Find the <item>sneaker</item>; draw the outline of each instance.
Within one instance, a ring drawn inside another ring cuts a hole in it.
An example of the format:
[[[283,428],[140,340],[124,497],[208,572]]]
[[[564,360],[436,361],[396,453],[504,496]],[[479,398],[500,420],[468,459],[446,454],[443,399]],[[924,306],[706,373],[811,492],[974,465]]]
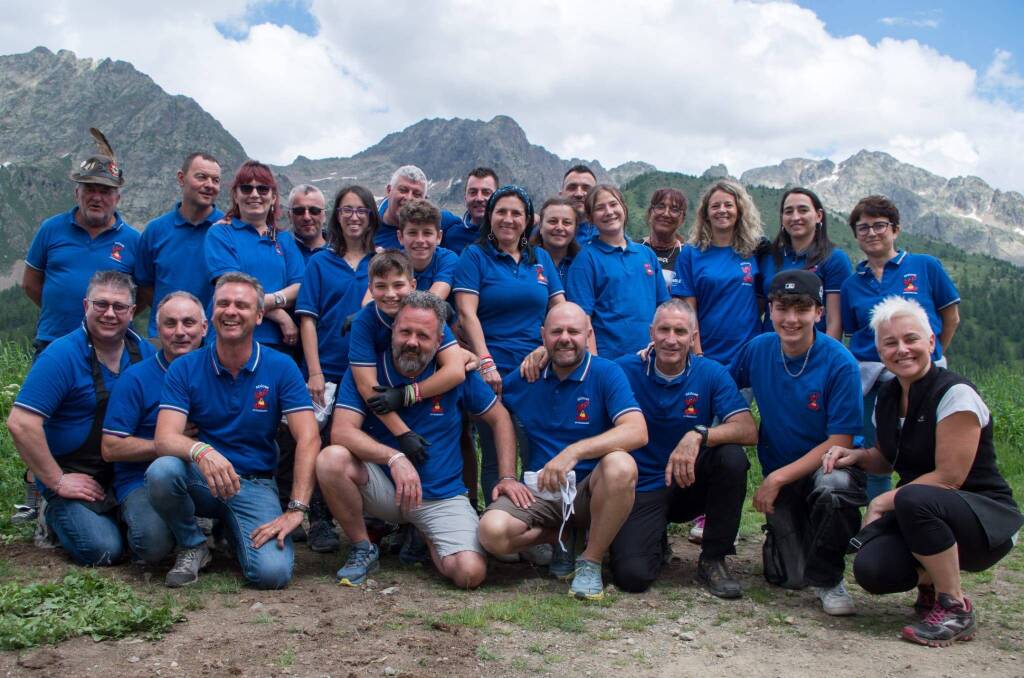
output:
[[[304,524],[300,524],[296,529],[292,531],[291,536],[293,543],[297,543],[306,542],[308,539],[307,532],[304,526]]]
[[[705,523],[705,515],[700,515],[693,520],[688,538],[690,542],[701,545],[702,541]]]
[[[662,565],[666,565],[670,564],[674,555],[673,549],[668,537],[667,531],[662,534],[662,541],[661,545],[662,549],[662,557],[661,561]]]
[[[406,526],[405,538],[399,552],[399,561],[405,565],[413,565],[425,563],[430,560],[429,549],[420,531],[414,526],[410,524]]]
[[[913,606],[916,616],[920,619],[924,619],[931,612],[935,605],[936,601],[936,596],[934,586],[930,584],[918,586],[918,596]]]
[[[553,552],[554,548],[551,544],[543,543],[539,543],[531,546],[519,554],[522,560],[537,566],[549,566],[553,559]]]
[[[841,581],[833,587],[814,587],[815,592],[821,601],[823,609],[825,613],[833,616],[846,616],[855,614],[855,607],[852,599],[847,590],[843,581]]]
[[[38,511],[33,537],[33,543],[37,548],[48,549],[54,549],[59,545],[59,541],[55,533],[50,527],[46,521],[45,516],[46,502],[45,498],[41,498],[40,505]]]
[[[905,640],[933,647],[946,647],[957,641],[970,641],[976,633],[977,625],[973,607],[969,599],[964,598],[964,604],[945,593],[939,593],[933,609],[923,620],[903,628],[902,636]]]
[[[339,584],[354,587],[362,585],[370,574],[379,570],[379,548],[370,541],[364,541],[352,545],[344,566],[337,571],[336,576]]]
[[[396,531],[396,525],[388,523],[375,517],[363,515],[369,541],[374,544],[380,547],[385,539]]]
[[[212,557],[209,549],[205,542],[194,548],[181,549],[177,553],[174,565],[165,577],[165,586],[172,588],[178,588],[195,583],[199,577],[199,572],[211,562]]]
[[[333,553],[340,550],[340,540],[330,520],[318,520],[311,523],[308,533],[308,546],[313,552],[320,553]]]
[[[602,576],[602,565],[582,558],[575,560],[575,575],[570,586],[569,595],[578,599],[595,600],[601,600],[604,596],[604,590]]]
[[[724,558],[705,558],[701,556],[698,562],[695,578],[708,592],[717,597],[727,599],[733,599],[742,597],[742,588],[739,581],[735,579],[728,568]]]
[[[11,524],[27,524],[37,519],[39,515],[39,508],[42,497],[35,483],[25,481],[24,486],[25,492],[24,503],[15,505],[15,510],[10,519]]]
[[[566,533],[564,538],[565,550],[557,542],[552,545],[552,555],[549,565],[549,574],[558,579],[566,580],[574,574],[576,568],[575,563],[575,543],[574,538],[575,530]]]

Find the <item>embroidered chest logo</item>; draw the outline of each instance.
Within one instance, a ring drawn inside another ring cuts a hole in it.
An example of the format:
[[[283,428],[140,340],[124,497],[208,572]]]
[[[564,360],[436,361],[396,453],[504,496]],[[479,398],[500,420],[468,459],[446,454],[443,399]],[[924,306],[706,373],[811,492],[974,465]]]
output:
[[[283,256],[283,251],[280,242],[275,241],[274,245],[276,254],[280,256]]]
[[[252,411],[257,412],[264,412],[269,410],[267,400],[269,393],[269,386],[263,385],[257,385],[253,395],[253,404]]]
[[[646,272],[648,276],[653,276],[654,272],[650,264],[648,263],[644,263],[644,267]]]
[[[905,274],[903,277],[903,293],[908,294],[914,294],[918,293],[917,274]]]
[[[547,285],[548,282],[544,273],[543,266],[538,264],[539,265],[535,265],[535,270],[538,283],[542,284]]]
[[[740,262],[741,271],[743,275],[742,280],[742,285],[752,285],[754,281],[752,270],[752,265],[748,262]]]
[[[575,423],[582,424],[588,424],[590,421],[590,416],[588,410],[590,402],[590,399],[585,397],[581,397],[577,399],[576,408]]]
[[[686,393],[684,402],[685,404],[683,415],[688,418],[696,417],[698,414],[697,406],[699,398],[699,394],[695,393]]]
[[[439,416],[444,414],[444,410],[442,405],[440,396],[434,396],[431,401],[431,405],[430,416]]]
[[[815,391],[808,394],[807,408],[812,411],[816,411],[820,410],[821,406],[820,402],[821,396],[820,392]]]
[[[122,261],[122,253],[124,249],[124,244],[119,242],[114,242],[111,249],[110,255],[109,255],[112,260],[120,262]]]

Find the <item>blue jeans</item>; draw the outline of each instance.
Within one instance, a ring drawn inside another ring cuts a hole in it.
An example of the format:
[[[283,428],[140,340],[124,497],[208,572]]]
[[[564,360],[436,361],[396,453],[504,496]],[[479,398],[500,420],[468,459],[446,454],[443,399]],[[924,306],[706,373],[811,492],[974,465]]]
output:
[[[86,506],[83,501],[64,499],[47,488],[43,493],[46,500],[45,517],[46,523],[55,533],[62,547],[76,563],[86,566],[104,566],[111,565],[120,560],[124,552],[124,543],[117,519],[117,510],[112,510],[102,514],[97,514]]]
[[[494,487],[498,482],[498,466],[495,441],[492,430],[483,420],[476,420],[474,424],[478,434],[481,451],[481,487],[483,494],[483,502],[485,507],[492,502],[492,492]],[[517,418],[512,415],[512,420],[522,468],[528,469],[530,446],[525,431]]]
[[[207,539],[195,521],[197,515],[222,520],[235,549],[246,580],[257,589],[281,589],[291,580],[293,565],[293,549],[290,536],[286,538],[284,549],[279,548],[273,539],[257,549],[252,546],[250,535],[258,527],[277,518],[281,513],[275,481],[271,478],[241,478],[239,493],[226,500],[213,497],[202,474],[195,465],[174,457],[159,457],[146,470],[146,486],[152,506],[167,524],[180,548],[195,548]]]
[[[126,539],[129,547],[136,557],[148,564],[155,564],[160,562],[174,550],[175,540],[170,528],[155,510],[150,502],[145,486],[140,486],[129,493],[120,504],[121,517],[126,525]]]
[[[861,435],[863,439],[863,446],[868,449],[876,444],[876,432],[872,417],[879,390],[881,385],[881,381],[876,381],[872,388],[863,396],[864,417]],[[879,474],[867,473],[866,495],[869,502],[877,496],[890,490],[892,486],[891,474]]]

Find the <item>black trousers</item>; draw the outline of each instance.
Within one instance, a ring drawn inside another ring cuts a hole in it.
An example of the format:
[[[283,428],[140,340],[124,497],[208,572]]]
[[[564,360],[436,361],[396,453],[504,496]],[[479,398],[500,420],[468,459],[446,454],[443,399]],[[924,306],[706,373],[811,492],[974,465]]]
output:
[[[702,547],[702,557],[719,558],[735,553],[734,541],[738,532],[747,485],[746,478],[750,465],[743,448],[737,445],[725,445],[713,448],[702,448],[696,460],[694,485],[682,489],[675,485],[637,494],[632,511],[612,543],[610,550],[610,564],[614,582],[620,589],[631,592],[646,591],[656,578],[662,564],[666,544],[665,533],[668,522],[685,522],[705,513],[706,518]]]
[[[283,511],[286,508],[292,494],[296,443],[287,425],[283,424],[279,426],[276,440],[279,452],[275,478],[277,484],[279,500]],[[314,484],[314,489],[310,502],[309,521],[314,522],[321,520],[329,520],[332,516],[318,485]],[[321,450],[329,444],[329,436],[331,421],[329,420],[321,431]]]
[[[961,570],[974,572],[988,569],[1004,557],[1013,546],[1010,540],[991,548],[985,532],[977,517],[966,501],[953,490],[921,484],[909,484],[899,489],[894,502],[896,518],[885,531],[865,544],[856,555],[854,562],[854,575],[859,585],[870,593],[883,594],[912,590],[918,583],[920,563],[914,556],[914,552],[923,556],[933,555],[957,545]]]
[[[858,469],[836,470],[826,475],[819,468],[814,473],[783,487],[780,491],[774,505],[774,512],[765,516],[768,525],[777,540],[794,539],[802,557],[786,563],[786,568],[792,578],[807,585],[822,587],[832,587],[842,580],[845,567],[845,556],[849,541],[859,530],[861,518],[859,508],[866,503],[864,472]],[[798,571],[803,566],[802,578]]]

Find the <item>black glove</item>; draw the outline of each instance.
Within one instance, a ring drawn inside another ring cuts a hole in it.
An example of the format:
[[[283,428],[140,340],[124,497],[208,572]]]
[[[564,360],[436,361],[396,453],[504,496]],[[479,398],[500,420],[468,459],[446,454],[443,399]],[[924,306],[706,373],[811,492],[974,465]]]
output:
[[[428,441],[414,431],[411,430],[397,437],[400,449],[415,466],[419,466],[426,462],[428,456],[425,448],[431,444]]]
[[[372,388],[381,395],[372,396],[366,401],[368,405],[375,414],[380,415],[386,414],[401,409],[405,406],[406,391],[405,387],[387,387],[376,385]]]
[[[347,316],[343,322],[340,332],[342,337],[343,336],[347,335],[351,329],[352,324],[359,312],[358,311]]]

